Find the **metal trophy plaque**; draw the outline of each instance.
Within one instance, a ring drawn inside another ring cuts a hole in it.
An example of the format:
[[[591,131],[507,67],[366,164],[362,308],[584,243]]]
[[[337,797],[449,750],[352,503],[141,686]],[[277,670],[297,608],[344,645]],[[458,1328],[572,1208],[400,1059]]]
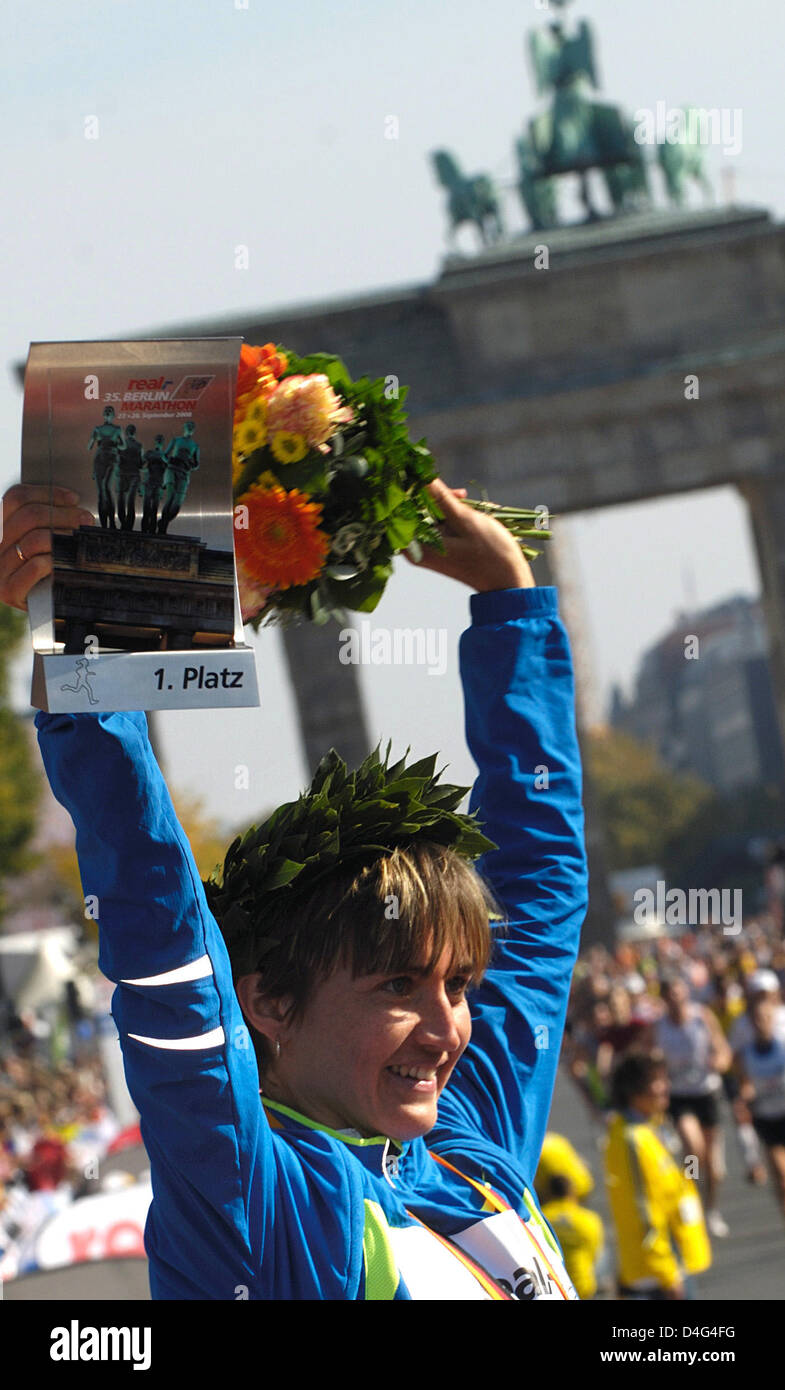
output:
[[[94,523],[70,532],[52,532],[53,573],[36,585],[27,598],[34,651],[32,706],[54,713],[259,705],[254,650],[245,644],[234,559],[231,448],[234,399],[241,338],[209,338],[113,342],[34,343],[30,348],[25,379],[21,480],[27,483],[67,486],[80,493],[80,506],[94,514]]]

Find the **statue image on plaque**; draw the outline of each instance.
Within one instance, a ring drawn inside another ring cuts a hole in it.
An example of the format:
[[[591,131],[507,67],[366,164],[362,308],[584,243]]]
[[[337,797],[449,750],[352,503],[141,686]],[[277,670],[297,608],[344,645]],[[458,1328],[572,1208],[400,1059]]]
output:
[[[241,339],[211,339],[31,344],[25,379],[22,480],[73,488],[96,520],[69,533],[53,532],[53,573],[32,592],[28,603],[35,651],[45,658],[47,709],[147,708],[259,703],[247,668],[241,681],[220,654],[228,649],[254,657],[244,643],[234,560],[231,457],[234,396]],[[47,678],[56,658],[62,678],[52,692]],[[34,672],[35,705],[44,695]]]

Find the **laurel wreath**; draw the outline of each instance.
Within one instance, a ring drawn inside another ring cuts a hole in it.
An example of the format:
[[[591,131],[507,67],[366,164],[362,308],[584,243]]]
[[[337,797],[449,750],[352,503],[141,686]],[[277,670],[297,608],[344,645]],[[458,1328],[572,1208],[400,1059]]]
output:
[[[391,740],[382,759],[379,744],[353,773],[333,748],[321,759],[309,790],[276,810],[259,826],[252,826],[229,846],[222,865],[203,883],[208,904],[224,936],[236,973],[253,973],[267,953],[279,947],[292,929],[292,910],[320,881],[349,862],[370,862],[397,847],[423,839],[448,847],[470,861],[499,846],[480,831],[476,812],[467,815],[456,810],[469,788],[440,782],[436,767],[437,753],[406,766],[406,756],[389,766]]]

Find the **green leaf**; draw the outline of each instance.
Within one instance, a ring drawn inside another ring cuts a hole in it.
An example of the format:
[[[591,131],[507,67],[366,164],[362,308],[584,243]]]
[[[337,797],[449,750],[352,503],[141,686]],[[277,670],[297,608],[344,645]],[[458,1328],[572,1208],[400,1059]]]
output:
[[[370,590],[366,594],[361,600],[353,602],[353,607],[355,611],[363,613],[373,612],[384,594],[385,583],[380,583],[377,587]]]
[[[389,519],[386,528],[385,534],[392,550],[397,551],[404,549],[409,546],[414,539],[418,524],[417,518],[402,516],[399,511]]]
[[[280,887],[292,881],[305,867],[304,863],[285,859],[275,869],[265,880],[265,892]]]
[[[277,473],[283,486],[289,491],[296,489],[312,494],[318,494],[326,491],[328,484],[328,470],[325,456],[318,452],[311,451],[302,460],[277,466]]]
[[[360,612],[373,611],[384,591],[392,569],[389,565],[374,565],[355,579],[342,581],[341,593],[343,606]],[[363,605],[370,600],[369,608]]]
[[[405,491],[395,482],[390,482],[385,489],[384,495],[378,499],[374,499],[373,508],[374,519],[378,521],[387,518],[391,512],[395,510],[406,497]]]

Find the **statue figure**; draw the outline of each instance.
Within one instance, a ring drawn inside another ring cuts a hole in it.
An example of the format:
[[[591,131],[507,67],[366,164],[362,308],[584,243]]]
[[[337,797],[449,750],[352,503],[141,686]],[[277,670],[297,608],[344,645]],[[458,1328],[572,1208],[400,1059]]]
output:
[[[178,513],[186,496],[191,472],[198,468],[200,460],[199,447],[193,436],[196,422],[189,420],[184,423],[182,434],[171,440],[165,451],[167,465],[164,482],[167,491],[167,495],[158,525],[158,534],[166,534],[168,526]]]
[[[167,465],[163,449],[164,434],[155,434],[154,447],[145,452],[141,478],[141,483],[144,499],[141,529],[143,533],[156,534],[158,521],[158,510],[164,485],[164,477]]]
[[[530,142],[526,136],[520,136],[516,142],[515,151],[518,169],[518,191],[533,230],[538,231],[558,226],[558,215],[556,197],[556,179],[542,175],[542,163],[535,155]]]
[[[579,175],[582,201],[589,221],[600,217],[591,198],[587,172],[593,167],[603,170],[616,211],[627,205],[632,194],[647,196],[646,171],[641,148],[635,143],[631,124],[616,106],[594,102],[590,91],[599,86],[595,64],[592,31],[587,22],[583,20],[572,35],[567,34],[560,19],[554,19],[547,28],[533,31],[529,36],[529,48],[538,94],[554,93],[550,109],[529,121],[529,137],[534,154],[541,164],[542,176],[549,176],[573,172]],[[550,0],[560,10],[572,0]]]
[[[649,206],[651,202],[646,165],[641,154],[635,153],[628,164],[617,164],[603,170],[602,175],[613,205],[614,213],[621,213],[640,210]],[[635,146],[632,125],[629,129],[631,150],[637,151],[639,147]]]
[[[105,529],[118,529],[115,517],[115,502],[111,487],[115,484],[120,452],[123,445],[123,435],[121,427],[114,422],[115,412],[113,406],[105,406],[103,413],[103,422],[93,429],[88,446],[88,453],[97,444],[92,476],[97,486],[99,519],[101,527]]]
[[[668,139],[657,144],[657,157],[664,176],[669,201],[676,207],[683,207],[685,200],[685,186],[687,179],[692,178],[697,182],[708,200],[713,199],[713,190],[705,173],[703,148],[697,136],[699,127],[697,110],[690,108],[683,108],[684,126],[681,140]]]
[[[559,178],[567,173],[577,175],[587,223],[602,217],[591,196],[601,179],[615,216],[651,208],[649,173],[654,161],[645,148],[651,141],[621,107],[594,99],[598,82],[593,31],[585,20],[567,31],[561,14],[573,0],[547,0],[545,7],[553,10],[552,20],[526,37],[538,95],[549,98],[548,108],[530,119],[515,143],[516,187],[532,232],[543,232],[560,224],[557,196]],[[464,177],[451,153],[441,149],[430,154],[438,179],[448,192],[451,243],[460,224],[469,220],[476,226],[483,247],[496,242],[504,235],[497,195],[491,180],[484,176]],[[670,203],[682,207],[688,180],[695,180],[710,199],[713,193],[703,171],[702,142],[696,132],[707,113],[690,108],[673,113],[678,118],[676,134],[663,143],[658,140],[656,158],[662,171]]]
[[[118,473],[118,513],[121,529],[125,531],[132,531],[135,520],[135,497],[140,484],[140,469],[142,461],[142,447],[136,436],[136,426],[131,423],[126,426],[123,446],[119,454]]]
[[[447,150],[432,151],[432,161],[439,181],[449,192],[448,206],[451,222],[449,235],[452,243],[458,226],[468,221],[476,225],[483,247],[499,240],[503,234],[503,226],[497,198],[490,179],[483,175],[466,178],[460,173],[456,160]]]

